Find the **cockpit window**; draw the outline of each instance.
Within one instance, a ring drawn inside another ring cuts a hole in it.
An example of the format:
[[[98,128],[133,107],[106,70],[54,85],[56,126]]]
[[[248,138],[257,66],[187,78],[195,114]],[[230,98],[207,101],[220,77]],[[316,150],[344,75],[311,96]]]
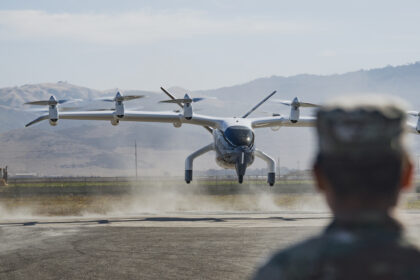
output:
[[[224,135],[225,139],[231,144],[235,146],[250,146],[253,144],[254,140],[254,133],[249,128],[241,126],[231,126],[225,130]]]

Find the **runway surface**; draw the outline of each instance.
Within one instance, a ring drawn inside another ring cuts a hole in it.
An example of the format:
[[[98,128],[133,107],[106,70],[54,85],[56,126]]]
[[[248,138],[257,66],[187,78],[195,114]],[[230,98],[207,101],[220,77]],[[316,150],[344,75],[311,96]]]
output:
[[[258,265],[273,252],[321,231],[330,220],[330,213],[287,212],[283,211],[262,213],[242,212],[193,212],[127,215],[123,217],[68,217],[34,218],[0,221],[0,279],[246,279],[251,277]],[[407,225],[410,237],[420,236],[420,212],[406,212],[399,214]]]

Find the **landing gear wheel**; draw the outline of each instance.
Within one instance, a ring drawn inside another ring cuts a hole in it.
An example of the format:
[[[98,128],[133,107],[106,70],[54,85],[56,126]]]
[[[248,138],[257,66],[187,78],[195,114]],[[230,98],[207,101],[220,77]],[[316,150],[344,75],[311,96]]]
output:
[[[185,170],[185,180],[188,185],[192,180],[192,170]]]
[[[275,182],[275,173],[270,172],[269,174],[268,172],[268,179],[267,181],[270,186],[273,186]]]

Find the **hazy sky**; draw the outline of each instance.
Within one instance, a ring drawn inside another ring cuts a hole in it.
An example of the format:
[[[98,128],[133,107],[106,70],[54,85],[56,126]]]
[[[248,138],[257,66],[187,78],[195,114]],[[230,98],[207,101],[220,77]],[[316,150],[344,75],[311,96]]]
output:
[[[61,80],[98,89],[118,88],[158,90],[159,86],[180,86],[190,89],[207,89],[243,83],[256,78],[277,75],[289,76],[301,73],[328,74],[410,63],[420,60],[420,1],[321,1],[280,1],[212,0],[158,1],[109,1],[99,0],[37,1],[1,0],[0,5],[0,87],[21,85],[26,83],[55,82]]]

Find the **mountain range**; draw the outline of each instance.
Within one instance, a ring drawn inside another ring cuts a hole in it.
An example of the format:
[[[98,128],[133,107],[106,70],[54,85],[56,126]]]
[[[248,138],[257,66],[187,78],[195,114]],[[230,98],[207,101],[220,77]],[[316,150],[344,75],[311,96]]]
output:
[[[81,121],[60,121],[56,127],[50,127],[47,121],[24,129],[24,124],[39,116],[40,112],[27,111],[31,108],[23,103],[30,101],[48,99],[52,94],[58,99],[82,99],[86,101],[67,105],[92,109],[99,108],[111,108],[114,104],[97,101],[99,97],[115,95],[117,89],[102,91],[87,88],[60,81],[56,83],[48,83],[0,88],[0,165],[8,165],[12,174],[32,172],[49,176],[60,175],[113,176],[134,174],[134,140],[139,148],[139,162],[141,175],[183,174],[183,164],[185,156],[212,141],[211,135],[199,127],[187,126],[177,129],[168,124],[122,123],[115,128],[107,122]],[[321,103],[340,95],[361,95],[374,93],[398,96],[405,100],[413,110],[420,110],[420,62],[411,64],[323,76],[305,74],[288,77],[273,76],[238,85],[215,89],[190,92],[182,88],[169,88],[170,91],[180,97],[187,92],[194,97],[206,97],[208,99],[193,105],[202,114],[226,116],[241,116],[260,100],[276,89],[277,93],[273,98],[290,100],[296,96],[307,102]],[[311,128],[283,128],[278,131],[263,129],[256,131],[257,143],[258,147],[280,160],[281,166],[304,169],[309,167],[316,147],[316,142]],[[163,93],[138,90],[122,90],[123,94],[142,94],[148,97],[126,103],[126,107],[144,110],[173,110],[178,108],[172,104],[157,103],[167,98]],[[253,115],[262,116],[275,112],[287,115],[290,109],[273,102],[267,102]],[[214,162],[213,155],[207,155],[202,158],[197,159],[196,168],[202,170],[217,167]],[[416,157],[420,152],[420,138],[413,136],[411,140],[412,154]],[[255,168],[265,167],[262,162],[256,161]],[[301,114],[313,114],[309,109]]]

